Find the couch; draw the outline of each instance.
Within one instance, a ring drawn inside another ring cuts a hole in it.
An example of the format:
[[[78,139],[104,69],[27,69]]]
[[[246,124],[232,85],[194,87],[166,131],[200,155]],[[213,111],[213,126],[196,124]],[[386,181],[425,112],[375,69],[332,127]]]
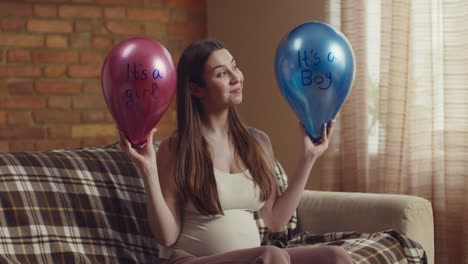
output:
[[[146,214],[143,182],[129,158],[115,145],[98,147],[7,153],[0,153],[0,263],[159,263],[157,242],[151,235]],[[307,231],[320,234],[329,232],[346,231],[372,232],[389,229],[395,230],[420,243],[424,247],[430,264],[434,262],[434,240],[431,203],[416,196],[312,191],[307,190],[304,194],[297,211],[298,225],[296,231]]]

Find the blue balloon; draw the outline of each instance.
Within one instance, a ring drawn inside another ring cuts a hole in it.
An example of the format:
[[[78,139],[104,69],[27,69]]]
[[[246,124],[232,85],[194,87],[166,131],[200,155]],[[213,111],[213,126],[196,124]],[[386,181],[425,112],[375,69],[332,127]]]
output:
[[[322,124],[333,120],[348,96],[351,90],[355,74],[355,59],[351,45],[342,33],[336,30],[329,25],[321,22],[307,22],[298,26],[288,33],[280,42],[277,48],[275,58],[275,75],[281,91],[287,102],[303,124],[310,138],[316,143],[322,139]]]

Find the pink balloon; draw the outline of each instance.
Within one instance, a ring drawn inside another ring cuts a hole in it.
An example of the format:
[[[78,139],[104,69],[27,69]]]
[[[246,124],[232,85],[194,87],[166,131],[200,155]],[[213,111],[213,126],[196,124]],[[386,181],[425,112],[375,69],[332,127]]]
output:
[[[158,123],[166,112],[175,94],[176,80],[176,71],[171,55],[165,47],[158,42],[148,38],[140,37],[134,37],[122,41],[113,47],[105,59],[102,69],[102,90],[108,107],[118,127],[134,147],[144,145],[147,137],[152,128]]]

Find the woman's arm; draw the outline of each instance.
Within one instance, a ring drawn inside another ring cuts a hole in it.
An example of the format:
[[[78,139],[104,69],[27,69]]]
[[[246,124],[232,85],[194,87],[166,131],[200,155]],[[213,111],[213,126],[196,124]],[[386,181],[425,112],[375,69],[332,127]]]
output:
[[[287,189],[280,195],[279,195],[277,186],[274,186],[272,193],[265,203],[261,210],[261,213],[267,227],[275,232],[281,231],[282,229],[287,223],[296,209],[300,201],[312,168],[316,161],[325,151],[328,147],[328,142],[332,135],[335,121],[332,121],[328,130],[325,123],[322,128],[322,141],[318,145],[313,144],[302,126],[303,141],[300,159],[292,176],[289,180]],[[260,141],[269,155],[273,165],[275,162],[271,145],[269,138],[264,133],[264,138]]]
[[[168,139],[161,143],[157,155],[157,163],[156,156],[153,145],[153,135],[156,130],[154,128],[149,134],[146,145],[140,149],[136,149],[132,148],[130,143],[125,137],[121,136],[121,146],[128,154],[142,175],[144,182],[146,198],[146,206],[149,226],[158,243],[165,246],[171,246],[176,242],[180,232],[181,221],[179,201],[172,183],[170,179],[173,177],[175,150]]]

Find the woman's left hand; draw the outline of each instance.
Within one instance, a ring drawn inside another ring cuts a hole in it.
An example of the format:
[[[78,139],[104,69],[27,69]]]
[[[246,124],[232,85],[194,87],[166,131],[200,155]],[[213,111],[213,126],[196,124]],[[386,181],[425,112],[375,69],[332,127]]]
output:
[[[334,127],[336,121],[335,119],[330,122],[329,128],[325,122],[322,126],[322,138],[320,142],[316,143],[313,142],[308,135],[303,125],[301,123],[301,128],[303,135],[303,147],[302,154],[305,159],[317,160],[327,149],[331,138],[333,133]]]

